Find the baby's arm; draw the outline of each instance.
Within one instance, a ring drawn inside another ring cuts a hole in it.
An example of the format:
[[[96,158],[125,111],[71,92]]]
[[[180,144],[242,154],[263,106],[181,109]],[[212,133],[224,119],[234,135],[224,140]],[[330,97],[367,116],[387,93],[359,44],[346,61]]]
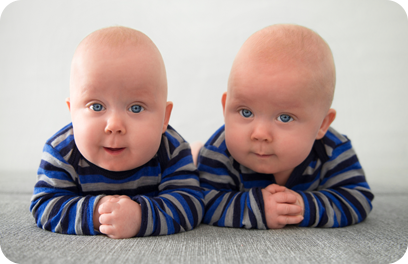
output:
[[[244,228],[267,229],[267,223],[265,219],[263,197],[261,188],[256,187],[245,190],[242,185],[239,173],[231,163],[229,158],[222,149],[209,145],[205,145],[198,155],[198,168],[200,172],[200,180],[201,186],[204,190],[205,212],[203,223],[211,225],[229,227]]]
[[[289,224],[296,224],[300,223],[303,219],[303,209],[299,200],[303,200],[300,195],[284,187],[275,184],[271,184],[262,190],[263,200],[264,198],[265,216],[268,228],[274,229],[281,228]]]
[[[163,170],[161,177],[161,181],[157,187],[159,191],[158,196],[138,195],[130,198],[140,204],[142,217],[140,229],[137,236],[166,235],[191,230],[200,224],[202,219],[204,209],[202,191],[199,185],[198,172],[193,163],[189,144],[174,132],[173,139],[166,131],[166,136],[171,139],[168,140],[169,148],[164,148],[165,143],[160,147],[158,155],[159,159],[167,158],[169,160],[160,162]]]
[[[346,226],[358,223],[364,220],[372,209],[371,201],[374,197],[366,181],[364,172],[353,149],[349,140],[344,137],[341,142],[334,146],[330,158],[326,163],[322,165],[320,185],[311,190],[302,191],[296,190],[303,198],[305,210],[304,219],[299,226],[320,227],[339,227]],[[332,139],[335,136],[330,135]]]
[[[132,200],[127,196],[106,196],[99,201],[95,209],[94,218],[94,226],[99,226],[100,232],[111,238],[127,238],[134,237],[139,232],[141,224],[141,208],[139,204]]]
[[[103,196],[82,195],[76,183],[77,179],[77,175],[73,167],[68,163],[64,159],[57,150],[50,145],[46,144],[43,151],[42,161],[38,170],[38,178],[31,201],[30,210],[35,219],[37,226],[46,230],[59,233],[85,235],[93,235],[97,234],[94,229],[92,216],[94,211],[94,206]]]

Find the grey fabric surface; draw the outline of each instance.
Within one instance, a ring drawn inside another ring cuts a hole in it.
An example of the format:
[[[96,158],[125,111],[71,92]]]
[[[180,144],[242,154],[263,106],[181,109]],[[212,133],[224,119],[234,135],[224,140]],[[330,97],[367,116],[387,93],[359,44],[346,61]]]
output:
[[[102,236],[77,236],[56,234],[40,229],[36,226],[28,208],[35,177],[22,173],[12,173],[0,172],[0,241],[1,249],[7,258],[16,263],[215,263],[393,263],[402,257],[407,249],[408,241],[408,195],[406,182],[394,184],[378,181],[372,187],[375,192],[374,209],[366,221],[350,227],[333,229],[288,227],[280,230],[248,230],[214,227],[202,224],[194,231],[168,236],[115,240]]]

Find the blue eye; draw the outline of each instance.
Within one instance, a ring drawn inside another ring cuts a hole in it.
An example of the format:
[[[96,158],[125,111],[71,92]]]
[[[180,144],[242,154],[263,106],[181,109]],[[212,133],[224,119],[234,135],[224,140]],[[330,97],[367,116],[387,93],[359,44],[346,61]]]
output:
[[[141,106],[139,105],[133,105],[128,109],[132,112],[135,113],[139,113],[145,109]]]
[[[104,110],[104,108],[101,104],[97,103],[93,103],[95,104],[90,105],[90,109],[96,112],[98,112]]]
[[[248,118],[252,116],[253,116],[253,114],[250,110],[244,109],[243,109],[239,111],[242,116],[246,118]]]
[[[293,119],[291,116],[284,114],[283,114],[279,116],[278,119],[280,121],[284,123],[287,123],[294,120]]]

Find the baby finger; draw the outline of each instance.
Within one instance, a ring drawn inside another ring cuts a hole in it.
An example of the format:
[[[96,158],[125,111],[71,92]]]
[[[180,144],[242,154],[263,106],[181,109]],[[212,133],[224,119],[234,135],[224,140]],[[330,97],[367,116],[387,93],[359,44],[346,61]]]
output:
[[[288,204],[282,203],[277,205],[277,211],[279,215],[298,215],[301,213],[302,209],[300,206],[292,204]]]

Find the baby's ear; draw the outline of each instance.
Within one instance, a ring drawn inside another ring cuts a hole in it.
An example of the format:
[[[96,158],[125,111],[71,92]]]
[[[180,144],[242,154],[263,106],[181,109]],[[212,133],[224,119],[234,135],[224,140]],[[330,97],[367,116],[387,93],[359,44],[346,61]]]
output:
[[[70,112],[70,98],[66,98],[66,100],[65,101],[68,107],[68,108]]]
[[[168,125],[172,110],[173,106],[173,103],[170,101],[169,100],[166,104],[165,115],[164,120],[162,133],[164,133],[166,130]]]
[[[223,112],[225,118],[225,108],[226,104],[227,92],[224,92],[222,96],[222,100],[221,100],[222,102]]]
[[[324,137],[331,124],[334,120],[336,116],[336,110],[331,108],[330,108],[323,121],[319,130],[317,134],[316,139],[320,139]]]

